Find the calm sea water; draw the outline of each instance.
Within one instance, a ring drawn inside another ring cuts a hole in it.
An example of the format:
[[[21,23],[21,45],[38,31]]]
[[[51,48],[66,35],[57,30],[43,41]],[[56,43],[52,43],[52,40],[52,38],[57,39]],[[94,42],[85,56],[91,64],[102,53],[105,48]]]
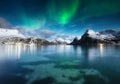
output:
[[[85,46],[81,46],[61,45],[42,46],[32,45],[22,45],[18,44],[20,45],[1,45],[0,48],[0,84],[120,84],[120,46],[116,45],[108,46],[103,45],[93,46],[88,46],[90,47]]]

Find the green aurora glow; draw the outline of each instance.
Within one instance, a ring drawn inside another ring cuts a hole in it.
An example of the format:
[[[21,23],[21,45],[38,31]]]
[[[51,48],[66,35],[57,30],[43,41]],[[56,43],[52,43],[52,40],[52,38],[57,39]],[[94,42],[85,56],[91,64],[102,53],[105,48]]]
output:
[[[14,15],[16,16],[20,19],[22,27],[23,26],[27,28],[25,29],[37,29],[46,26],[46,24],[58,24],[63,26],[67,24],[69,24],[68,25],[77,21],[80,23],[80,22],[88,20],[89,18],[100,17],[106,16],[114,14],[120,13],[120,7],[119,3],[120,1],[116,0],[109,0],[111,1],[105,0],[100,1],[98,0],[39,0],[22,0],[20,4],[16,2],[17,6],[16,5],[17,13],[19,15]],[[15,14],[10,14],[12,15],[16,14],[14,13]],[[4,13],[3,15],[5,15]],[[25,1],[27,2],[24,2]]]
[[[36,29],[41,28],[44,24],[45,26],[46,21],[45,18],[43,18],[35,17],[27,15],[27,13],[23,12],[21,15],[21,19],[25,28],[29,30],[30,29]]]
[[[49,12],[49,17],[54,18],[55,18],[55,20],[60,24],[64,24],[62,25],[69,23],[72,17],[74,17],[74,16],[76,13],[80,3],[79,4],[80,0],[61,0],[62,3],[58,2],[58,5],[57,2],[54,1],[54,0],[51,2],[49,9],[50,7]]]

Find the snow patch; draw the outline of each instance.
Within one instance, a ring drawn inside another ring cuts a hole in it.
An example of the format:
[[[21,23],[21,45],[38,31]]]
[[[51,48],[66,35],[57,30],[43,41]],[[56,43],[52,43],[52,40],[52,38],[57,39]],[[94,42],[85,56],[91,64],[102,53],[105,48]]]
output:
[[[87,30],[87,34],[92,35],[96,34],[96,32],[92,30]]]

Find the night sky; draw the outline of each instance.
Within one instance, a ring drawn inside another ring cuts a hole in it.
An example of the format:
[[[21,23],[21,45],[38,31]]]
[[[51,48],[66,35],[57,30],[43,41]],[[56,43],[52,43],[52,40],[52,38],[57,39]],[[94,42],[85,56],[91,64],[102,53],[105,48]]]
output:
[[[53,31],[53,32],[61,34],[74,35],[80,35],[87,29],[93,29],[97,31],[101,30],[110,29],[120,29],[120,0],[0,0],[0,17],[3,18],[9,22],[14,26],[12,27],[19,26],[23,27],[27,30],[34,30],[36,29]]]

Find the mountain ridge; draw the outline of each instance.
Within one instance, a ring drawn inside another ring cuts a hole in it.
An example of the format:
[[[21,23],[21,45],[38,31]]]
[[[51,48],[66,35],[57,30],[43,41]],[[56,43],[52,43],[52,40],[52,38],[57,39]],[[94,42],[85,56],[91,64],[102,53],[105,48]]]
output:
[[[81,39],[78,39],[76,38],[69,44],[74,45],[93,45],[102,43],[105,44],[120,44],[120,31],[112,30],[106,30],[98,32],[94,32],[96,31],[90,29],[86,30],[86,32],[82,35]]]

